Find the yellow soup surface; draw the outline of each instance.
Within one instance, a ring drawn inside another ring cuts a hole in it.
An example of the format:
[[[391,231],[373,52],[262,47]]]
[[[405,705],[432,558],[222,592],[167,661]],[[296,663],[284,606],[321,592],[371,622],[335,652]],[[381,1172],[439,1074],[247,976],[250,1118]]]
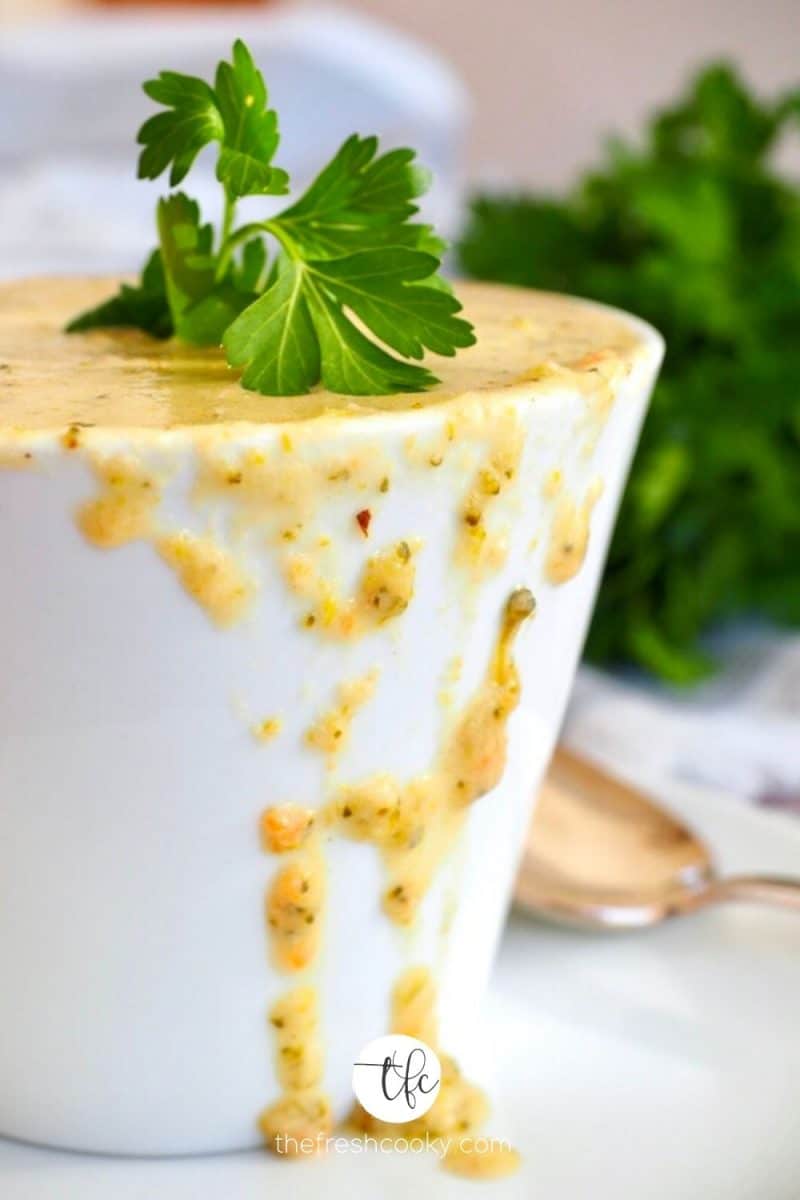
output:
[[[477,343],[451,359],[429,354],[424,361],[441,382],[427,393],[358,398],[338,395],[321,388],[300,397],[266,397],[243,389],[220,348],[197,349],[172,340],[160,341],[136,330],[106,329],[67,335],[63,327],[73,317],[111,295],[118,284],[109,278],[36,278],[0,285],[0,429],[52,429],[71,425],[165,428],[239,422],[265,423],[295,421],[332,412],[347,415],[425,407],[463,394],[492,392],[545,381],[565,372],[590,379],[600,369],[629,364],[644,343],[636,325],[610,311],[562,296],[485,284],[461,283],[455,288],[476,331]]]

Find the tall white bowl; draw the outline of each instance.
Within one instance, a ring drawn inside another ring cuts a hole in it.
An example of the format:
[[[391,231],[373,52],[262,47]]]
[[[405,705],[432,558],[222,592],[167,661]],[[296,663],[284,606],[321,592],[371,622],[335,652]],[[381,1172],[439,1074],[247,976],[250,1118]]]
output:
[[[313,532],[333,536],[341,594],[351,593],[369,555],[401,540],[415,545],[415,594],[406,612],[356,639],[339,639],[303,625],[304,601],[285,584],[291,545],[266,553],[263,529],[240,529],[225,491],[196,491],[197,471],[208,462],[208,434],[187,425],[164,431],[96,427],[66,438],[63,429],[14,434],[0,470],[0,661],[0,1133],[18,1138],[84,1150],[147,1154],[223,1151],[258,1144],[256,1116],[278,1093],[265,1013],[288,984],[269,959],[263,897],[279,864],[258,845],[258,816],[267,805],[288,801],[319,807],[339,783],[387,771],[404,779],[431,769],[448,720],[472,695],[485,673],[508,594],[523,585],[537,598],[537,615],[521,629],[514,652],[521,678],[521,703],[510,719],[507,766],[499,786],[472,805],[462,834],[440,868],[412,929],[394,927],[379,908],[386,874],[374,847],[334,837],[327,841],[328,897],[322,953],[307,976],[319,989],[326,1048],[326,1084],[339,1116],[351,1105],[350,1073],[359,1046],[385,1031],[391,984],[407,965],[428,965],[437,979],[443,1045],[456,1054],[470,1035],[501,927],[534,795],[559,728],[631,454],[663,350],[658,334],[627,316],[643,342],[594,440],[587,443],[588,393],[556,379],[405,411],[318,419],[287,425],[229,425],[222,451],[234,464],[251,455],[290,458],[304,469],[349,460],[363,467],[328,489]],[[257,593],[245,618],[224,630],[188,595],[148,539],[100,550],[76,526],[75,513],[98,492],[98,463],[129,454],[165,480],[159,521],[233,547]],[[507,556],[477,580],[455,560],[465,492],[499,420],[508,418],[524,430],[520,470],[491,512],[490,536],[508,539]],[[598,490],[585,564],[570,582],[552,583],[546,565],[554,513],[555,471],[578,500]],[[376,670],[376,693],[353,719],[351,738],[332,767],[304,737],[343,683]],[[258,741],[251,726],[269,715],[283,723],[273,741]],[[434,460],[455,416],[459,422],[458,451]],[[388,492],[367,481],[380,461],[392,479]],[[372,519],[366,538],[353,515],[368,507]]]

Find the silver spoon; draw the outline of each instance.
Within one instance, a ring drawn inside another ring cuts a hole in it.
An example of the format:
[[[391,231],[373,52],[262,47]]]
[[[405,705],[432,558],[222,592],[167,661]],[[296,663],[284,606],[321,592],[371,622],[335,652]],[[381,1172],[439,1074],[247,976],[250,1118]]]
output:
[[[800,880],[766,876],[718,876],[707,846],[687,827],[640,792],[564,748],[558,746],[541,792],[515,888],[516,903],[545,919],[598,931],[643,927],[717,903],[735,900],[756,902],[800,910]]]

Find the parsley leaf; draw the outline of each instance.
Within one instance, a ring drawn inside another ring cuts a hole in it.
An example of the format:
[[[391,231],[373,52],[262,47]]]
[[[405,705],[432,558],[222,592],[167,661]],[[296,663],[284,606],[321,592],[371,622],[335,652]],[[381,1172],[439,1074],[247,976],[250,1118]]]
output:
[[[441,355],[452,356],[457,347],[466,347],[475,341],[468,323],[454,316],[460,309],[460,303],[447,292],[423,284],[434,275],[439,262],[430,255],[401,247],[382,250],[368,250],[333,260],[321,260],[307,264],[317,280],[339,304],[352,310],[380,340],[406,357],[420,359],[426,348]]]
[[[432,259],[412,251],[396,250],[394,256],[410,256],[411,263],[396,265],[389,279],[379,275],[380,263],[370,251],[340,259],[303,263],[282,255],[275,283],[231,325],[223,341],[232,365],[245,367],[241,381],[248,388],[276,395],[297,395],[321,381],[329,389],[351,395],[379,395],[391,390],[419,391],[435,381],[430,371],[395,359],[364,336],[342,310],[345,301],[356,311],[354,301],[360,302],[362,321],[378,331],[389,346],[401,340],[396,329],[389,329],[392,311],[381,312],[381,283],[397,311],[408,317],[418,337],[407,336],[405,353],[421,358],[423,337],[444,347],[443,353],[453,353],[448,329],[439,329],[450,319],[459,341],[469,337],[467,324],[449,318],[459,303],[438,289],[404,287],[403,278],[431,274]]]
[[[230,363],[247,366],[241,379],[245,387],[268,394],[280,395],[305,393],[320,380],[320,353],[303,286],[303,269],[300,263],[283,256],[279,261],[275,280],[270,288],[241,314],[224,335],[224,343]]]
[[[145,82],[143,89],[150,98],[165,106],[167,110],[150,117],[140,128],[137,140],[144,147],[140,155],[138,167],[138,178],[155,179],[170,167],[169,185],[175,186],[184,180],[201,149],[211,142],[222,138],[224,127],[213,90],[202,79],[173,72],[162,72],[157,79]]]
[[[384,394],[399,390],[420,391],[437,382],[431,371],[399,360],[382,348],[387,346],[407,358],[422,358],[425,350],[448,356],[475,342],[471,326],[456,315],[462,307],[436,275],[443,246],[428,226],[408,221],[418,211],[414,201],[427,186],[427,174],[414,164],[414,151],[400,148],[378,156],[378,139],[351,136],[296,203],[264,225],[284,246],[280,258],[296,258],[296,266],[286,265],[265,295],[233,323],[223,341],[230,363],[244,367],[243,386],[269,391],[305,391],[321,380],[329,389],[350,394]],[[289,347],[307,349],[310,336],[318,342],[317,354],[302,355],[302,369],[288,372],[284,361]],[[384,344],[376,346],[354,323],[348,309]]]
[[[769,154],[800,114],[798,91],[770,103],[752,95],[730,66],[716,63],[702,72],[676,104],[655,117],[637,145],[613,142],[603,162],[562,199],[513,195],[476,198],[459,254],[467,271],[480,278],[574,292],[639,313],[664,333],[668,350],[623,500],[587,647],[597,661],[631,661],[674,683],[691,683],[712,667],[702,639],[709,629],[727,619],[757,613],[800,626],[800,190],[777,173]]]
[[[214,259],[212,254],[213,230],[210,224],[201,224],[199,205],[180,191],[159,201],[157,209],[157,221],[167,293],[176,331],[180,332],[181,319],[187,308],[213,290],[215,271]]]
[[[281,393],[288,387],[304,392],[321,378],[326,387],[350,394],[382,394],[396,390],[419,391],[437,381],[429,370],[399,361],[364,336],[344,310],[349,309],[385,344],[408,358],[421,358],[426,348],[443,355],[454,355],[456,347],[471,345],[475,338],[468,323],[455,316],[461,305],[448,292],[429,286],[412,286],[431,277],[438,265],[435,257],[402,247],[366,251],[338,258],[296,262],[283,255],[281,273],[270,289],[232,324],[223,340],[231,364],[245,366],[243,384],[260,390],[269,379],[269,390]],[[317,355],[303,354],[304,370],[290,377],[281,368],[287,348],[307,347],[309,338],[315,336],[319,345]]]
[[[81,332],[95,328],[131,327],[139,329],[157,338],[169,338],[173,332],[171,313],[167,299],[163,267],[160,250],[155,250],[150,255],[142,271],[139,283],[134,285],[122,283],[116,295],[74,318],[66,327],[66,332],[71,333]]]
[[[240,290],[254,294],[262,291],[268,264],[268,255],[266,245],[263,238],[256,237],[246,242],[243,246],[240,265],[234,267],[234,276],[236,285]]]
[[[247,277],[243,269],[238,284],[232,271],[218,281],[216,274],[216,260],[213,253],[213,230],[211,224],[202,224],[198,204],[182,193],[177,193],[159,201],[157,215],[166,288],[175,334],[189,343],[199,345],[219,345],[225,330],[254,296],[246,287]]]
[[[155,179],[170,166],[170,186],[182,182],[200,151],[213,140],[220,143],[216,177],[224,184],[229,200],[255,194],[285,194],[288,189],[288,177],[285,171],[270,164],[279,142],[277,114],[268,107],[268,96],[264,81],[244,43],[239,40],[233,46],[232,64],[224,61],[218,65],[214,89],[197,77],[171,72],[162,72],[157,79],[145,82],[143,89],[150,98],[165,106],[166,110],[148,119],[139,130],[138,140],[143,146],[139,161],[139,178]]]
[[[397,360],[365,337],[343,312],[341,306],[323,289],[311,284],[311,313],[321,352],[323,384],[334,391],[351,395],[377,395],[399,391],[418,392],[436,382],[436,378],[427,369]]]
[[[220,154],[217,166],[217,177],[225,186],[229,196],[240,197],[256,194],[285,194],[288,190],[288,174],[283,170],[270,165],[279,143],[277,114],[267,106],[267,92],[262,75],[256,67],[247,47],[239,39],[233,47],[233,63],[221,62],[216,72],[215,94],[224,129]]]
[[[406,245],[441,257],[444,246],[428,225],[409,223],[408,219],[418,211],[414,202],[429,186],[429,174],[414,164],[415,154],[411,149],[396,149],[377,157],[378,138],[351,135],[298,201],[280,215],[280,226],[285,235],[310,258],[331,258],[378,247]]]

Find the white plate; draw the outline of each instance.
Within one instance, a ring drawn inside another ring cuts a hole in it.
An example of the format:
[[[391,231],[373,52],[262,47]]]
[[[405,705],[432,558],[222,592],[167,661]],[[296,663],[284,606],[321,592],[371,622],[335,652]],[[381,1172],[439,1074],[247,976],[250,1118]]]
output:
[[[512,918],[501,952],[487,1018],[490,1089],[497,1102],[492,1131],[509,1137],[524,1153],[524,1166],[516,1178],[490,1186],[490,1193],[528,1200],[797,1200],[800,1180],[800,919],[789,914],[732,906],[642,934],[599,938],[542,927],[522,917]],[[427,1200],[450,1200],[477,1187],[442,1173],[433,1162],[395,1154],[332,1154],[327,1160],[290,1165],[259,1154],[180,1160],[122,1160],[59,1153],[0,1141],[0,1194],[4,1200],[265,1200],[288,1193],[300,1200],[370,1196],[399,1200],[422,1188]],[[800,874],[800,827],[782,817],[751,812],[724,795],[683,787],[671,789],[670,802],[710,839],[725,867]]]

